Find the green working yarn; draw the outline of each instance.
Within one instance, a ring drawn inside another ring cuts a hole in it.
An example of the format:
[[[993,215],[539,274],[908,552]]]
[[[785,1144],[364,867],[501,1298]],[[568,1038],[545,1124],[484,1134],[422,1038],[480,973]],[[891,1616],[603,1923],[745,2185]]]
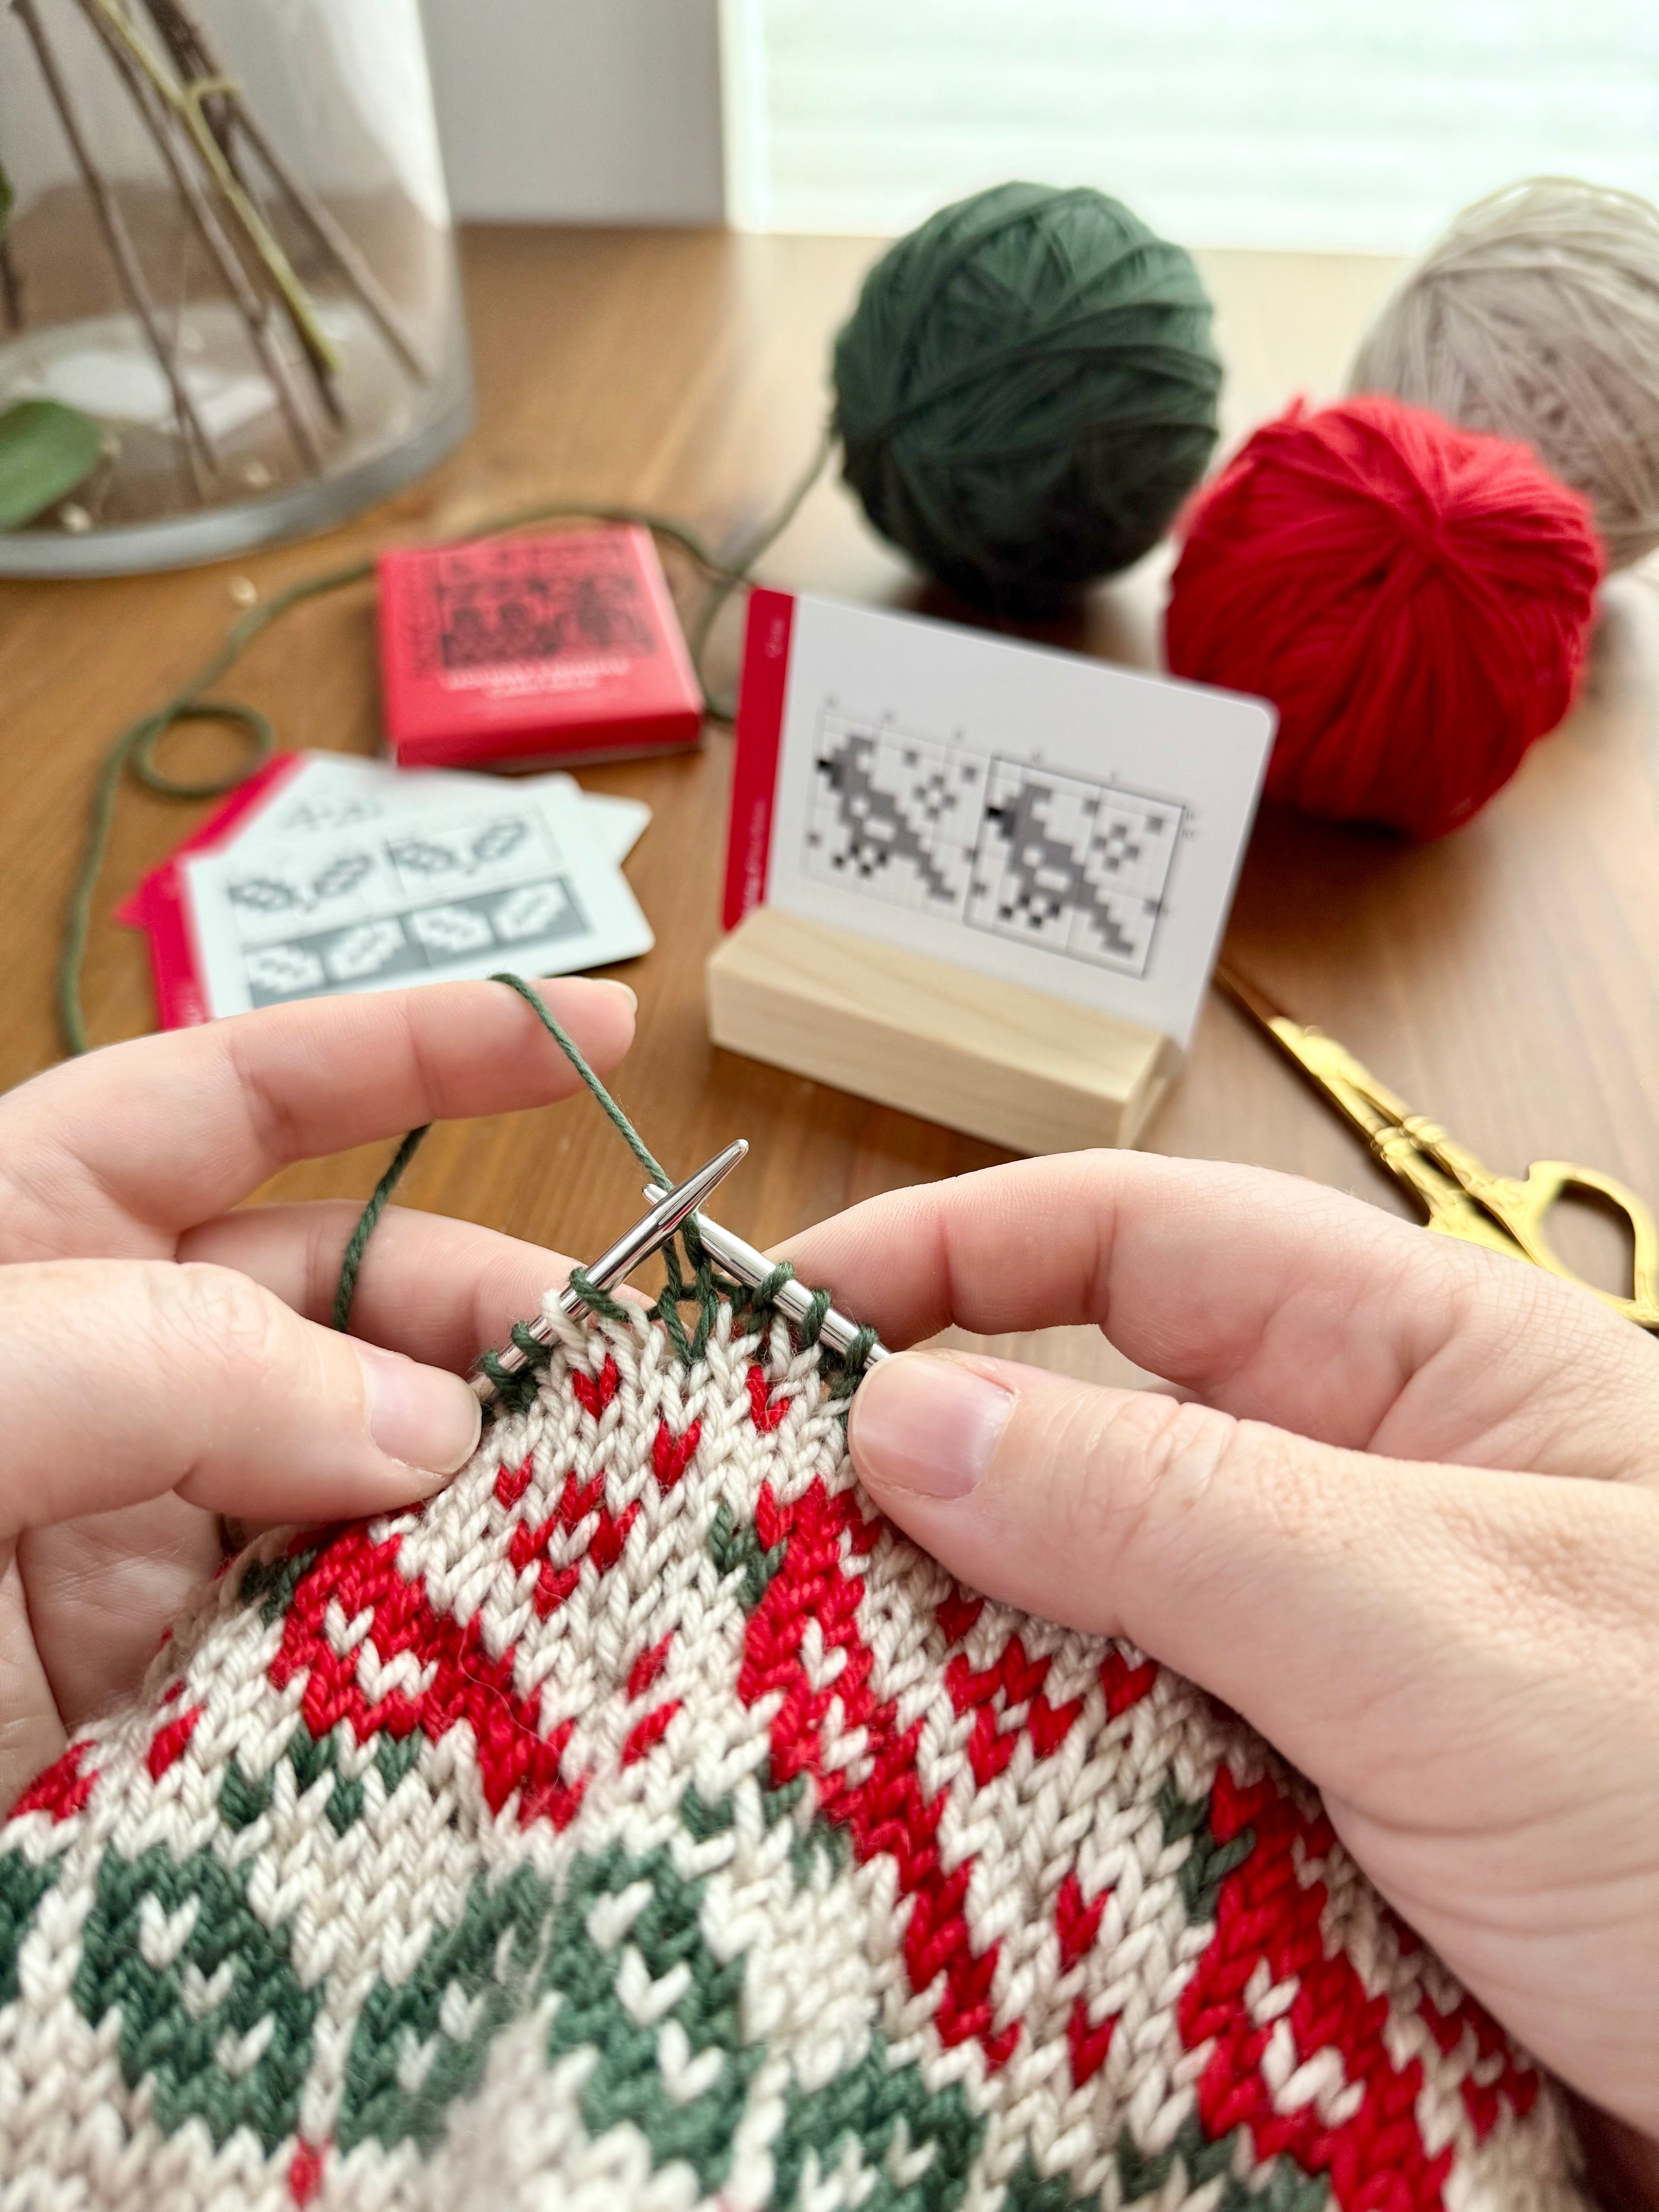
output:
[[[690,1367],[702,1355],[723,1300],[742,1317],[771,1309],[782,1285],[795,1276],[790,1262],[780,1262],[753,1288],[730,1281],[716,1271],[701,1239],[695,1213],[660,1248],[665,1267],[665,1288],[649,1314],[663,1326],[684,1364]],[[515,974],[502,972],[489,979],[511,989],[526,1002],[651,1179],[666,1188],[674,1180],[647,1150],[629,1118],[533,987]],[[347,1330],[364,1251],[386,1204],[432,1125],[413,1128],[402,1141],[358,1219],[343,1255],[331,1317],[336,1330]],[[495,1388],[496,1401],[517,1409],[534,1395],[538,1372],[550,1361],[551,1349],[518,1324],[510,1336],[527,1364],[514,1372],[503,1370],[495,1353],[485,1352],[479,1365]],[[868,1326],[857,1330],[832,1384],[831,1396],[848,1401],[861,1378],[878,1333]],[[590,1311],[604,1316],[626,1318],[626,1309],[593,1285],[582,1267],[571,1269],[568,1281]],[[830,1291],[814,1291],[808,1313],[795,1327],[802,1342],[817,1344],[831,1301]],[[688,1334],[679,1308],[688,1304],[696,1309],[693,1328]],[[679,1249],[682,1243],[692,1273],[688,1282]]]
[[[835,348],[836,427],[844,444],[843,473],[878,530],[969,601],[1011,615],[1054,611],[1090,581],[1127,568],[1158,542],[1203,473],[1216,442],[1221,366],[1210,337],[1211,305],[1189,256],[1102,192],[1012,182],[947,207],[891,248],[872,269]]]

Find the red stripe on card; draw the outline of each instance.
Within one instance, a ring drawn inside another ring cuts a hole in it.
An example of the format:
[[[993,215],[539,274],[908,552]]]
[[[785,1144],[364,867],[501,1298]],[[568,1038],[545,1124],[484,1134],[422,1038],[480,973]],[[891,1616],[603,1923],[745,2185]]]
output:
[[[193,935],[185,905],[185,880],[182,868],[170,866],[156,872],[145,882],[143,919],[148,932],[159,1024],[164,1030],[199,1024],[209,1018]]]
[[[736,752],[722,925],[729,929],[764,900],[787,677],[794,599],[793,595],[757,587],[750,598],[736,738]]]
[[[137,928],[149,927],[149,891],[159,876],[184,855],[212,847],[224,841],[249,812],[263,802],[302,764],[305,756],[298,752],[277,754],[240,786],[176,850],[161,869],[152,871],[114,910],[114,919],[126,926]]]

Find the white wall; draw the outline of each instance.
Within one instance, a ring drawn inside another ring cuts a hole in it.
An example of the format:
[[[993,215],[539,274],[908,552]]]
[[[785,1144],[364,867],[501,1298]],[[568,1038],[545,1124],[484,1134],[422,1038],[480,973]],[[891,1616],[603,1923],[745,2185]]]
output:
[[[717,0],[421,0],[451,199],[458,218],[703,224],[724,220]]]

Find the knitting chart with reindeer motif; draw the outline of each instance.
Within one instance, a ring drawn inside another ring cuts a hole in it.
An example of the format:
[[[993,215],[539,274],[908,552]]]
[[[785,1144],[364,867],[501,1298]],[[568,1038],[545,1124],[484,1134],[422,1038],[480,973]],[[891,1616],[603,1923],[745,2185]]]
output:
[[[884,722],[866,723],[827,710],[823,716],[803,856],[806,873],[867,895],[1138,976],[1146,973],[1185,811],[1182,805],[957,744],[927,740]]]

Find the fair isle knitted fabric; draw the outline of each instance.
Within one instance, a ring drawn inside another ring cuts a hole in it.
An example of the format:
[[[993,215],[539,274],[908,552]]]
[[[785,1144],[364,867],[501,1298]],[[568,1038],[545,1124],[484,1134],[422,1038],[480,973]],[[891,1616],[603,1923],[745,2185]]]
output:
[[[1334,1838],[1314,1796],[1231,1716],[1128,1648],[1049,1627],[964,1591],[861,1501],[819,1353],[721,1310],[712,1340],[689,1367],[645,1317],[563,1331],[529,1403],[497,1417],[468,1469],[424,1510],[254,1547],[222,1576],[165,1645],[137,1707],[82,1735],[0,1830],[0,2205],[8,2212],[537,2208],[740,2212],[1075,2212],[1083,2206],[1191,2212],[1559,2212],[1581,2203],[1557,2096],[1381,1903]]]

